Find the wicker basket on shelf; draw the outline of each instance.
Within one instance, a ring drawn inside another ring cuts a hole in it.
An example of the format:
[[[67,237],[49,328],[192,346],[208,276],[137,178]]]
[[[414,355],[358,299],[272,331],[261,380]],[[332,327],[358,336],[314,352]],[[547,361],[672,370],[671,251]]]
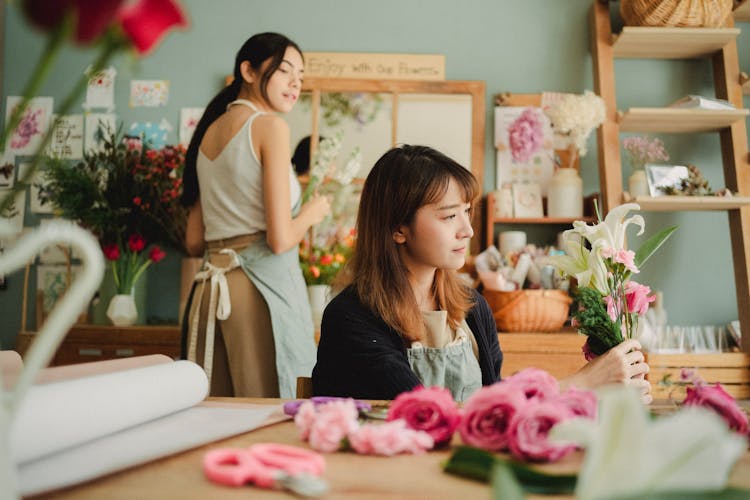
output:
[[[533,290],[527,289],[505,292],[485,289],[483,293],[492,311],[499,330],[509,332],[554,332],[561,329],[569,315],[569,309],[572,299],[566,292],[559,290],[545,289]]]
[[[620,12],[625,24],[631,26],[676,27],[705,27],[716,28],[724,26],[729,15],[731,15],[733,4],[733,0],[620,0]]]

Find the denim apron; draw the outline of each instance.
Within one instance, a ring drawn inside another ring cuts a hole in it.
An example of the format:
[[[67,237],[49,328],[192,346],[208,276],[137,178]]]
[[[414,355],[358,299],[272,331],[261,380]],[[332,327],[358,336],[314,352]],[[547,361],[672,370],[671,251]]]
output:
[[[427,311],[422,313],[427,331],[425,342],[414,342],[407,350],[407,355],[410,366],[425,387],[436,386],[443,387],[449,390],[456,401],[462,402],[482,386],[482,374],[474,346],[475,342],[473,335],[465,320],[453,332],[447,322],[447,311]]]

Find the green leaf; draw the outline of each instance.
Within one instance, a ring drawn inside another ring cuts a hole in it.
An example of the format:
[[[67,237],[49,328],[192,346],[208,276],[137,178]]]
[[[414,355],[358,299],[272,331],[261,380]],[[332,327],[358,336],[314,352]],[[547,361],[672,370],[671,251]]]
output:
[[[651,237],[643,243],[636,253],[634,260],[635,265],[640,269],[647,260],[653,255],[678,227],[679,226],[672,226],[661,231]]]
[[[474,447],[461,446],[456,448],[451,456],[444,466],[444,470],[449,473],[485,482],[489,482],[492,475],[493,481],[504,481],[505,473],[495,471],[496,465],[500,465],[512,472],[515,479],[527,493],[551,494],[572,493],[575,487],[577,476],[572,474],[549,474],[517,461],[503,459],[491,453]],[[495,491],[499,488],[508,488],[512,492],[512,485],[500,486],[495,485]],[[500,480],[495,476],[500,474]]]
[[[705,499],[720,500],[747,500],[750,496],[750,490],[729,487],[719,491],[679,491],[657,492],[625,497],[617,497],[617,500],[701,500]]]

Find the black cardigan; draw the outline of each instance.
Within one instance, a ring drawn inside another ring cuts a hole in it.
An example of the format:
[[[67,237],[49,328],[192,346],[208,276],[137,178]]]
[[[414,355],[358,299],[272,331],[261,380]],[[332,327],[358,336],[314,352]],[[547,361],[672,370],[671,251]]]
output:
[[[360,302],[353,289],[349,287],[336,296],[325,309],[322,321],[321,336],[317,353],[317,362],[312,375],[314,395],[352,397],[362,399],[393,399],[402,392],[410,390],[421,384],[408,362],[406,347],[400,335]],[[476,339],[483,385],[489,385],[499,380],[503,356],[498,341],[496,323],[484,296],[473,290],[475,304],[466,317],[466,321]]]

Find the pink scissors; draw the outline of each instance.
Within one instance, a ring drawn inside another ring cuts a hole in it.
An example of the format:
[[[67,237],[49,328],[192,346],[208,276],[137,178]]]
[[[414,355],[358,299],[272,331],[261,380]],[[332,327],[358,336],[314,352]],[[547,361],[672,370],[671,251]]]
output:
[[[231,486],[241,486],[248,483],[252,483],[259,487],[266,488],[282,487],[304,496],[318,496],[328,491],[327,482],[320,477],[325,469],[325,461],[322,455],[303,448],[275,443],[259,443],[246,448],[221,448],[207,452],[203,460],[204,473],[211,481]]]

